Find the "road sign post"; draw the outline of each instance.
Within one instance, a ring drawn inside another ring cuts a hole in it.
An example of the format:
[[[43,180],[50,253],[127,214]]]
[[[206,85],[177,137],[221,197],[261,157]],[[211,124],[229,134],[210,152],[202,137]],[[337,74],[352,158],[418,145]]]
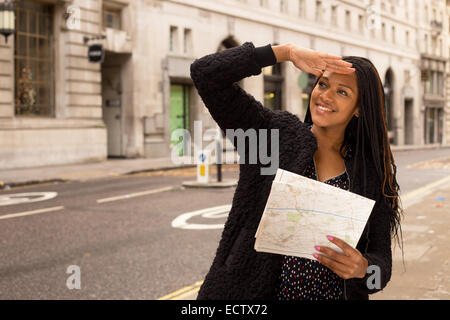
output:
[[[203,150],[198,153],[197,158],[197,182],[207,184],[209,181],[209,165],[210,159],[209,151],[205,150]]]

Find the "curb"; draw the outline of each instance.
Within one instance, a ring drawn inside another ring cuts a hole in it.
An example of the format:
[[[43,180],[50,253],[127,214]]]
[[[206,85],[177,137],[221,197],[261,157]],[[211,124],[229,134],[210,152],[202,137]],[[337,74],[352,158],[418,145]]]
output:
[[[142,173],[160,171],[165,171],[181,169],[192,168],[196,167],[196,165],[178,165],[180,166],[168,167],[154,168],[148,169],[144,169],[136,170],[120,174],[121,175],[130,175]]]
[[[182,186],[189,188],[227,188],[236,186],[238,182],[237,180],[225,179],[221,182],[214,181],[216,182],[201,183],[196,181],[183,181]]]
[[[51,183],[65,183],[71,181],[71,180],[57,178],[53,179],[35,180],[33,180],[22,182],[6,182],[0,181],[0,191],[3,190],[7,190],[11,188],[19,187],[23,186],[34,185],[44,184]]]

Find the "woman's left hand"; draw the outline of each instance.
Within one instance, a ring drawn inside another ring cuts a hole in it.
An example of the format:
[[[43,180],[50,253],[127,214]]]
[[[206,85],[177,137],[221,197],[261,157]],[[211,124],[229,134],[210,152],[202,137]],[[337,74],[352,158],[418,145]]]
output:
[[[327,256],[320,254],[314,254],[314,257],[321,263],[330,269],[343,279],[359,278],[363,278],[366,274],[368,266],[368,262],[359,251],[340,239],[332,236],[327,236],[328,240],[336,245],[343,250],[344,254],[338,252],[330,248],[321,246],[320,247],[316,246],[315,249],[320,252],[326,254]]]

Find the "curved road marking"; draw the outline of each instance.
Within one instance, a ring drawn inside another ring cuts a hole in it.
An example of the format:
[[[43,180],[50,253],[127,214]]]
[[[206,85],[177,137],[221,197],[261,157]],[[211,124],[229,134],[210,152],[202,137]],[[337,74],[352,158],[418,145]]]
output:
[[[16,204],[36,202],[43,201],[55,198],[56,197],[58,193],[56,192],[29,192],[27,193],[20,193],[12,194],[0,195],[0,206],[3,206]]]
[[[172,221],[171,226],[175,228],[203,230],[208,229],[220,229],[224,227],[224,224],[193,224],[188,222],[189,219],[195,216],[200,216],[204,218],[208,218],[212,219],[223,218],[227,217],[229,212],[231,208],[231,205],[223,205],[194,211],[186,213],[180,215]]]

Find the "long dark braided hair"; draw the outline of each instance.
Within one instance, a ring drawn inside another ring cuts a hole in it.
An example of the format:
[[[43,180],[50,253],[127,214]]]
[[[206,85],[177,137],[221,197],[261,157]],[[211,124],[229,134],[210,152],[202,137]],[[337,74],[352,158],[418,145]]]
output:
[[[353,56],[345,56],[342,60],[352,63],[352,67],[356,69],[355,73],[357,78],[358,92],[359,117],[353,116],[345,129],[344,140],[340,148],[340,154],[344,159],[344,155],[345,146],[350,145],[354,152],[354,167],[352,180],[356,181],[357,169],[358,164],[362,166],[363,185],[366,186],[366,163],[371,162],[375,168],[380,182],[380,189],[382,194],[392,210],[390,217],[390,226],[391,236],[396,239],[403,252],[401,226],[400,222],[404,213],[402,208],[399,204],[400,200],[399,195],[400,188],[396,179],[397,168],[391,151],[387,128],[385,106],[385,97],[382,83],[375,67],[370,60],[363,57]],[[304,122],[312,125],[312,121],[309,104]],[[318,77],[315,82],[314,87],[316,86],[320,78]]]

